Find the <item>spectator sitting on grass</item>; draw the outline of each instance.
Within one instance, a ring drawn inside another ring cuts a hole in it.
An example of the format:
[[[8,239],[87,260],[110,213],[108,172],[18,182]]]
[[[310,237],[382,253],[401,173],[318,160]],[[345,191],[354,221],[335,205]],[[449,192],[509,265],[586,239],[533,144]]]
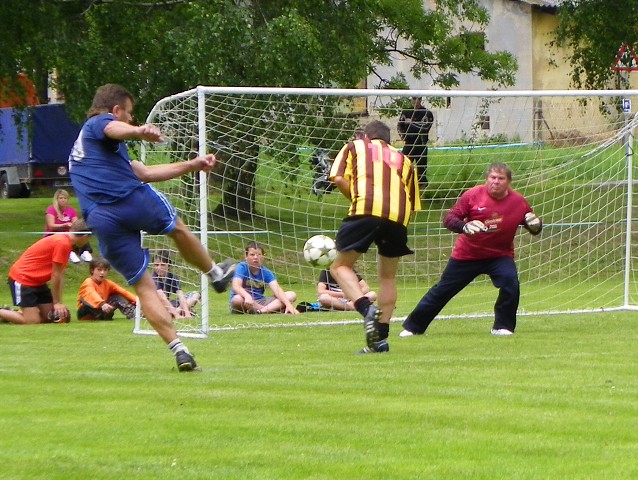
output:
[[[173,318],[193,318],[192,308],[199,302],[200,296],[199,292],[192,291],[185,294],[182,289],[180,279],[178,276],[170,271],[171,266],[170,253],[164,249],[156,253],[153,260],[154,266],[152,277],[157,289],[158,296]],[[175,298],[171,297],[175,294]]]
[[[96,257],[89,262],[90,277],[84,280],[80,287],[78,294],[78,307],[77,316],[79,320],[112,320],[116,309],[121,311],[128,319],[134,319],[136,299],[134,295],[116,283],[106,278],[110,271],[110,263],[102,257]]]
[[[352,300],[345,297],[345,295],[337,282],[333,277],[328,268],[321,271],[317,285],[317,292],[318,296],[317,301],[321,307],[329,310],[350,311],[355,311],[356,309]],[[370,288],[363,278],[355,271],[356,276],[359,280],[359,284],[363,293],[372,303],[376,301],[377,297],[376,293],[370,290]]]
[[[283,313],[298,314],[299,312],[292,304],[296,299],[296,293],[292,291],[283,291],[272,272],[262,264],[265,252],[263,246],[256,242],[249,242],[245,250],[245,261],[238,264],[232,281],[232,288],[230,300],[230,308],[232,313],[255,313],[259,314],[272,313]],[[266,285],[271,289],[273,296],[264,296]]]

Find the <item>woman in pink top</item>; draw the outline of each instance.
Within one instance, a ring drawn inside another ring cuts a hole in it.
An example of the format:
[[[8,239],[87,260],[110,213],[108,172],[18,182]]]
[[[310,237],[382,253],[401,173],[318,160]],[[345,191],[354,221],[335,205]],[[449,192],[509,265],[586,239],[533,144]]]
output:
[[[78,218],[76,210],[72,207],[68,205],[69,195],[67,191],[59,188],[54,194],[53,199],[53,203],[47,209],[45,213],[45,232],[68,232],[72,224],[76,222]],[[89,263],[92,259],[92,251],[91,247],[88,243],[82,247],[74,247],[69,256],[70,261],[74,263],[78,263],[82,260]]]

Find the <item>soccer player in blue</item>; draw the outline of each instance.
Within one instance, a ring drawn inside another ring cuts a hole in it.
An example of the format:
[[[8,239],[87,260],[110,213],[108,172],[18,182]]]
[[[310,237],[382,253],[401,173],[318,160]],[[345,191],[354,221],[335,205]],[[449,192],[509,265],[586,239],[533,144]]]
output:
[[[141,231],[156,235],[163,234],[170,237],[185,260],[207,274],[215,290],[220,293],[226,290],[234,272],[235,264],[231,259],[215,265],[199,241],[178,217],[175,209],[163,194],[154,189],[150,183],[174,178],[193,171],[210,171],[216,163],[215,156],[211,154],[176,163],[148,166],[129,157],[125,140],[156,142],[164,141],[160,130],[152,124],[137,126],[132,125],[134,100],[132,94],[119,85],[107,84],[97,88],[88,116],[74,144],[69,159],[70,177],[87,225],[97,237],[100,251],[134,288],[145,316],[175,356],[179,371],[191,371],[197,369],[197,364],[187,348],[178,337],[170,315],[158,297],[155,285],[148,269],[149,259],[148,249],[141,248]]]

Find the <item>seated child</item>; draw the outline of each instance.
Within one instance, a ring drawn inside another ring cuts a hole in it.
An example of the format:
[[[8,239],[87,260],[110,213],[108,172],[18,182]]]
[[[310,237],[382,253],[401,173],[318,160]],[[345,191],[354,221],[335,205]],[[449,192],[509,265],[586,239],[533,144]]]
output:
[[[232,281],[232,287],[230,299],[230,309],[232,313],[255,313],[260,314],[275,313],[299,314],[292,304],[296,299],[296,293],[292,291],[283,291],[272,272],[262,264],[265,252],[263,246],[256,242],[249,242],[245,250],[245,260],[237,265]],[[273,296],[264,296],[266,285],[272,290]]]
[[[135,319],[135,312],[136,296],[114,282],[106,278],[110,270],[110,264],[105,258],[95,257],[89,263],[90,276],[81,285],[78,294],[78,307],[77,316],[79,320],[112,320],[116,309],[120,310],[128,319]]]
[[[355,311],[354,301],[346,298],[339,285],[330,273],[329,268],[321,271],[317,285],[317,289],[318,297],[317,301],[321,307],[332,310],[349,311]],[[376,293],[370,290],[370,288],[363,278],[355,271],[359,280],[359,284],[365,296],[369,298],[370,302],[375,302],[377,297]]]
[[[170,253],[165,250],[160,250],[154,256],[154,269],[152,273],[152,277],[157,289],[158,295],[165,306],[173,318],[193,318],[192,308],[199,302],[200,296],[199,292],[193,291],[186,294],[182,291],[180,283],[180,278],[176,275],[170,272]],[[170,298],[173,294],[177,298]]]

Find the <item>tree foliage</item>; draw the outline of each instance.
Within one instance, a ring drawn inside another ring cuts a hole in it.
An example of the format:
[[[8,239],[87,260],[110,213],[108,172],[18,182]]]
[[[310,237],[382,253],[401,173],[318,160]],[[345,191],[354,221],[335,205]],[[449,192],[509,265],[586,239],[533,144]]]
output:
[[[572,85],[577,88],[603,89],[611,87],[616,88],[626,87],[626,78],[611,69],[622,44],[626,44],[635,50],[638,49],[638,2],[634,0],[564,0],[558,11],[559,24],[553,44],[565,48],[570,52],[568,59],[572,67],[571,80]]]
[[[497,85],[513,85],[516,62],[508,52],[489,52],[469,41],[468,33],[482,32],[490,20],[477,0],[437,0],[435,9],[425,9],[420,0],[37,0],[3,0],[0,4],[0,15],[5,19],[0,35],[0,76],[9,80],[18,72],[29,73],[40,88],[47,73],[56,72],[56,87],[64,92],[69,110],[79,120],[88,108],[95,89],[105,82],[124,84],[138,99],[135,112],[142,117],[158,99],[197,85],[276,86],[316,87],[321,86],[354,87],[379,65],[389,64],[392,56],[402,56],[414,60],[413,72],[416,77],[429,76],[443,88],[457,86],[460,73],[473,73]],[[381,86],[392,80],[378,76]]]
[[[57,89],[65,94],[67,109],[78,121],[83,117],[99,84],[118,83],[129,89],[136,98],[136,115],[142,119],[160,98],[201,85],[299,87],[354,87],[374,72],[381,86],[388,88],[407,88],[404,78],[383,78],[376,68],[390,64],[393,57],[413,60],[412,72],[417,79],[427,75],[441,88],[457,86],[461,73],[472,73],[496,85],[512,85],[517,64],[508,52],[490,52],[478,41],[490,19],[478,0],[436,0],[434,9],[425,9],[421,0],[31,0],[3,0],[0,4],[0,16],[13,19],[0,30],[0,77],[10,80],[19,72],[27,73],[39,83],[54,71]],[[254,215],[255,177],[259,155],[269,155],[293,170],[301,161],[298,146],[331,150],[351,136],[357,119],[339,115],[339,99],[329,97],[317,102],[287,102],[285,98],[257,106],[248,96],[238,103],[233,114],[216,115],[216,105],[207,105],[207,115],[217,116],[208,137],[215,145],[226,145],[218,152],[224,169],[222,180],[223,199],[214,212],[221,216],[239,218]],[[290,127],[289,115],[303,116],[305,123]],[[187,151],[197,150],[193,144],[195,132],[183,141]]]

